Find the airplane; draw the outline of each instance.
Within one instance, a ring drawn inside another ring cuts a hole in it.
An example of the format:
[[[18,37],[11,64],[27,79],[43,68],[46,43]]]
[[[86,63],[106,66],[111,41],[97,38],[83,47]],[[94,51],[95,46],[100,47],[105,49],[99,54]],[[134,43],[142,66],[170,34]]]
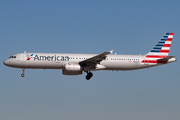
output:
[[[62,69],[62,74],[65,75],[79,75],[83,73],[83,71],[87,73],[86,78],[88,81],[93,75],[92,71],[105,70],[110,70],[114,71],[115,70],[119,71],[134,70],[152,67],[162,65],[173,62],[177,61],[176,60],[175,56],[168,56],[170,49],[174,33],[166,33],[153,48],[150,52],[144,55],[124,55],[112,54],[113,50],[99,54],[81,54],[59,53],[25,53],[27,52],[15,54],[11,56],[3,62],[5,64],[4,65],[15,68],[21,68],[22,72],[21,76],[23,77],[25,76],[24,71],[25,73],[25,69]]]

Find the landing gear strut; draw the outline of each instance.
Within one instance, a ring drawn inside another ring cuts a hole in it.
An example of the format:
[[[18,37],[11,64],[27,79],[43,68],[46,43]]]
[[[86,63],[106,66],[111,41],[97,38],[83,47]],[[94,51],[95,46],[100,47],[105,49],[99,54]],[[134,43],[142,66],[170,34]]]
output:
[[[86,79],[89,80],[93,75],[91,72],[87,72]]]
[[[22,72],[21,77],[24,77],[25,76],[24,71],[25,73],[25,69],[23,69],[23,74]]]

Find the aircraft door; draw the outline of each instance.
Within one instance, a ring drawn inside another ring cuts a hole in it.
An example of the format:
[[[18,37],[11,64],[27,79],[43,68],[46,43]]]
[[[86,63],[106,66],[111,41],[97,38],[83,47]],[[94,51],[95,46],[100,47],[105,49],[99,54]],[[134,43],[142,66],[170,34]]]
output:
[[[21,54],[21,61],[26,61],[27,57],[27,54]]]

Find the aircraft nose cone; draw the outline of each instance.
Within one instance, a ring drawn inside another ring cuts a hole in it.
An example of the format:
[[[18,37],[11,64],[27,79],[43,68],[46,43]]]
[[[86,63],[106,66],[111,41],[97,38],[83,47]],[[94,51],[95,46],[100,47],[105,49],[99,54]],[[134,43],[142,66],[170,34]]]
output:
[[[7,66],[8,66],[9,62],[10,61],[6,60],[2,63]]]

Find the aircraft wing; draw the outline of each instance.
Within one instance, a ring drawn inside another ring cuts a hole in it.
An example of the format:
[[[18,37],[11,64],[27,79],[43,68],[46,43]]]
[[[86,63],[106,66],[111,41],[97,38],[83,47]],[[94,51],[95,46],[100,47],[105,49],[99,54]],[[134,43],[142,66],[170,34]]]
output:
[[[159,62],[166,62],[172,58],[176,57],[174,56],[170,56],[160,59],[156,60]]]
[[[110,50],[112,51],[102,53],[93,57],[90,58],[83,61],[81,61],[78,63],[82,65],[85,64],[87,65],[88,64],[95,64],[95,65],[100,63],[101,61],[106,59],[106,55],[107,55],[113,52],[113,50]]]

